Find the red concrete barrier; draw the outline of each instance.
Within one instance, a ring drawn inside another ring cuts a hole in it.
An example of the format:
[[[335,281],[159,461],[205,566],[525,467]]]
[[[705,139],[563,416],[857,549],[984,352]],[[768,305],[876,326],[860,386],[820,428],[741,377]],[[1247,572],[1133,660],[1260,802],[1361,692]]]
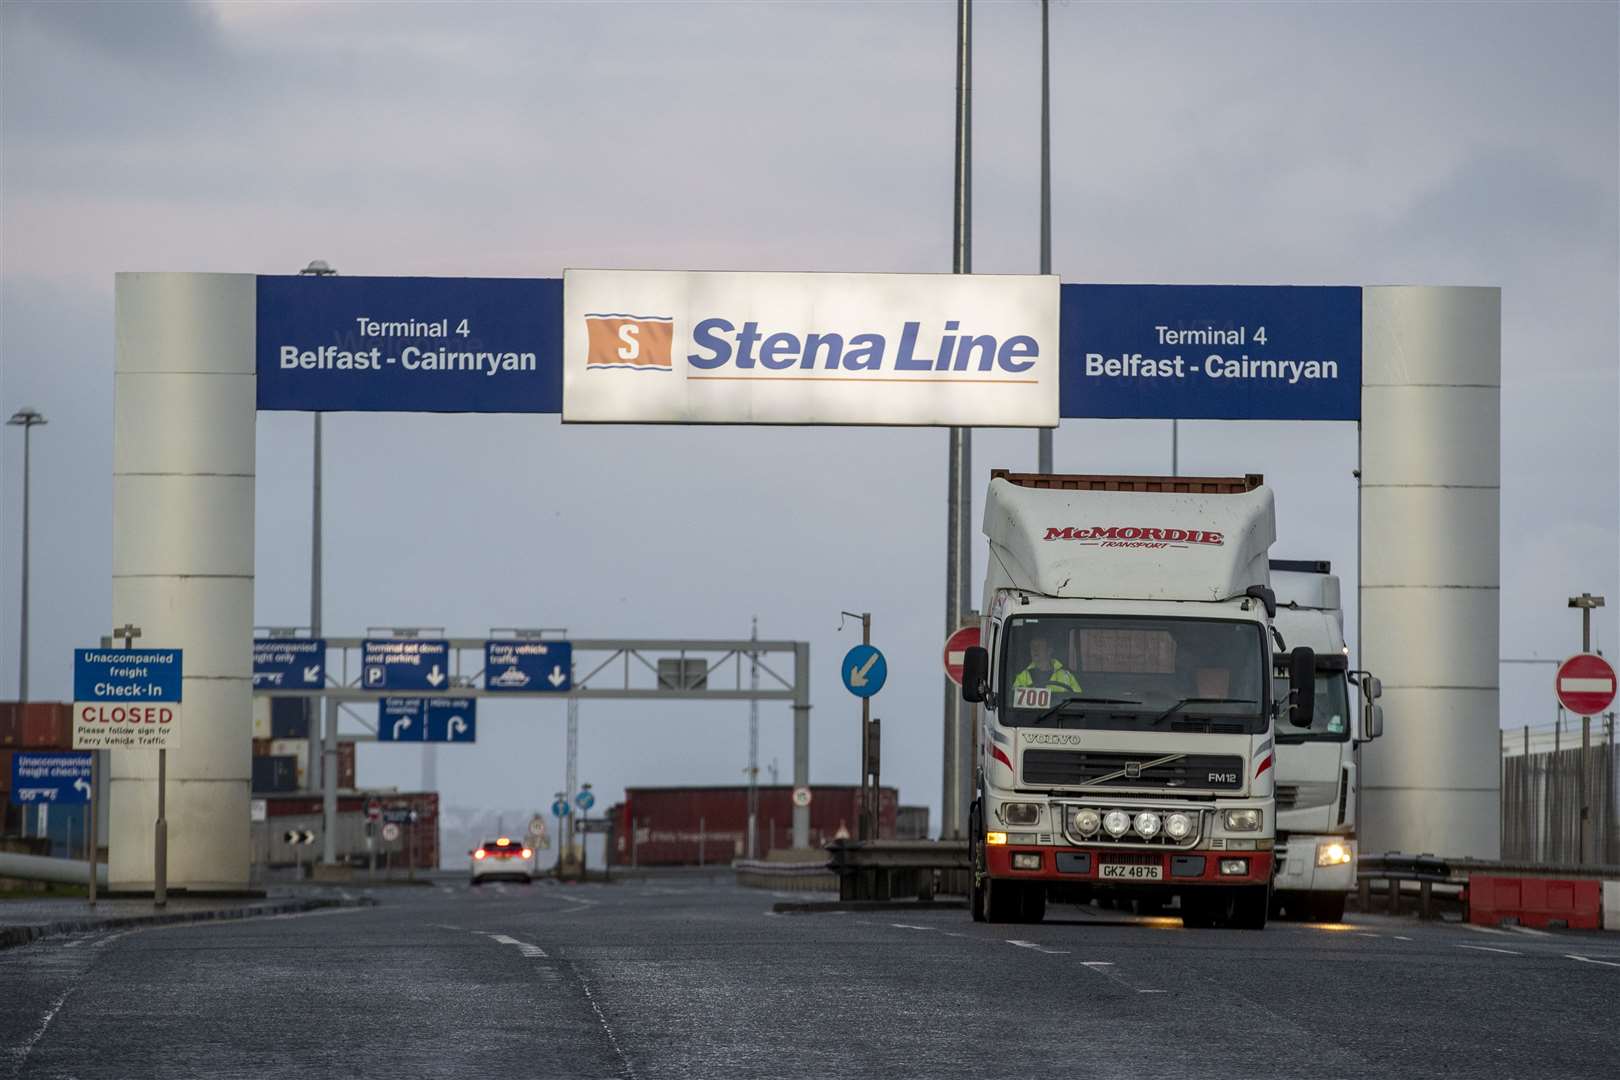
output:
[[[1530,877],[1511,877],[1470,874],[1467,892],[1469,922],[1482,925],[1496,925],[1510,919],[1526,927],[1544,928],[1556,922],[1571,929],[1601,929],[1601,882],[1597,880]]]

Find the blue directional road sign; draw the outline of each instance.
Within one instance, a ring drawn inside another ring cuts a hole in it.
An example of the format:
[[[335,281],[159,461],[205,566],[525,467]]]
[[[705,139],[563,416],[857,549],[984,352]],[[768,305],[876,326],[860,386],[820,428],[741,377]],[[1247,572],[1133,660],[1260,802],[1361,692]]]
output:
[[[1359,287],[1106,285],[1066,284],[1061,289],[1060,415],[1066,418],[1148,418],[1280,420],[1357,420],[1360,415],[1362,332],[1362,291]]]
[[[476,700],[472,698],[425,698],[426,711],[425,742],[470,743],[476,741]]]
[[[595,800],[594,794],[587,788],[579,792],[575,799],[575,803],[581,811],[588,811],[594,806]]]
[[[363,687],[368,690],[396,691],[446,688],[449,680],[448,659],[449,643],[442,639],[401,639],[367,639],[362,642],[362,669]]]
[[[257,279],[257,407],[261,410],[559,413],[562,385],[562,283],[560,279],[513,279],[262,276]]]
[[[50,752],[46,753],[16,753],[13,758],[11,782],[11,802],[15,805],[81,805],[91,800],[91,755],[87,752]]]
[[[379,742],[425,742],[425,719],[424,698],[390,697],[379,699],[377,737]]]
[[[253,688],[259,689],[296,690],[321,689],[324,685],[324,672],[326,644],[324,639],[281,638],[259,638],[254,640],[253,655]]]
[[[502,639],[485,641],[485,686],[488,691],[511,692],[565,692],[571,689],[571,669],[572,647],[570,642]]]
[[[380,699],[377,736],[379,742],[467,743],[476,742],[476,699],[461,697],[431,698],[389,697]]]
[[[74,700],[78,702],[150,702],[177,703],[181,701],[182,671],[182,651],[177,649],[118,650],[112,649],[75,649]]]
[[[551,811],[554,816],[561,817],[566,817],[570,815],[571,811],[571,807],[565,799],[560,798],[555,800],[551,806]]]
[[[846,688],[857,697],[868,698],[880,691],[886,680],[887,674],[886,659],[874,645],[856,645],[848,651],[841,665],[841,674]]]

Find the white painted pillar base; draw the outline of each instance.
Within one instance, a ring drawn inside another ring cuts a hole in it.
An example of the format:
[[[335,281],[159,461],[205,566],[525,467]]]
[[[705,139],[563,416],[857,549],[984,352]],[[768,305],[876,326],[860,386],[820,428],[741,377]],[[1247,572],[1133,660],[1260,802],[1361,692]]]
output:
[[[1359,665],[1379,676],[1384,684],[1385,734],[1363,750],[1362,849],[1492,859],[1499,858],[1499,748],[1500,290],[1493,288],[1384,287],[1363,291],[1362,501]]]
[[[119,274],[117,278],[112,624],[135,623],[144,631],[135,646],[183,649],[183,737],[168,757],[168,888],[196,891],[245,888],[249,881],[249,816],[254,539],[256,279],[251,274]],[[153,882],[153,825],[156,814],[156,751],[110,751],[109,755],[109,888],[150,890]]]

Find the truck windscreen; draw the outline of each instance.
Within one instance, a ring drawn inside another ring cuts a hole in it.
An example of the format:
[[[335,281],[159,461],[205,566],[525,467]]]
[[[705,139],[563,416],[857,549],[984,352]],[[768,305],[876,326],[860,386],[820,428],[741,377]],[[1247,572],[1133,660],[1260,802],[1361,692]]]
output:
[[[1126,730],[1155,728],[1168,731],[1254,732],[1266,730],[1269,705],[1269,653],[1261,626],[1253,622],[1125,616],[1019,616],[1008,620],[1001,657],[1000,721],[1003,725]]]
[[[1297,728],[1285,723],[1279,723],[1276,731],[1280,742],[1326,741],[1343,741],[1349,738],[1349,697],[1345,672],[1341,670],[1331,671],[1319,671],[1315,675],[1315,706],[1313,724],[1307,729]],[[1281,700],[1288,690],[1288,681],[1285,676],[1274,680],[1273,687],[1277,699]]]

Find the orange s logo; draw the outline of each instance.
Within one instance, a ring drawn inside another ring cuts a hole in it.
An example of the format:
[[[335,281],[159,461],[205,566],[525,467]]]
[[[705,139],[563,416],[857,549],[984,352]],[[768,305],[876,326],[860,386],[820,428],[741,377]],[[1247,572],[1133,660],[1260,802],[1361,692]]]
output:
[[[585,315],[588,334],[587,368],[619,368],[637,370],[672,370],[673,319],[669,317],[607,313]]]

